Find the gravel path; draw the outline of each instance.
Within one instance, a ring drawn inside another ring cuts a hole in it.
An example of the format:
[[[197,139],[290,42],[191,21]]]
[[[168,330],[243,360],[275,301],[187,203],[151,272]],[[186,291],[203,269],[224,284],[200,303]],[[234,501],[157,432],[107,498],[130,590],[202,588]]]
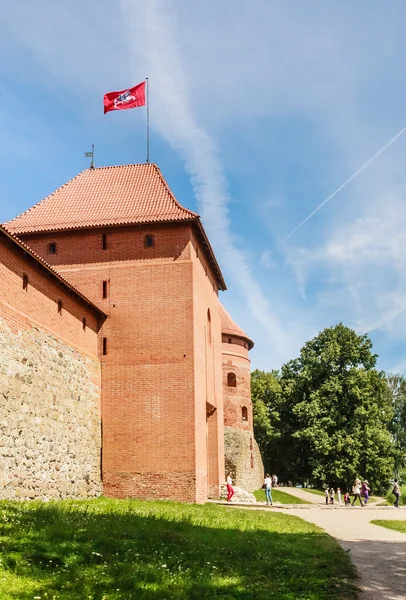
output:
[[[344,549],[350,552],[352,560],[359,572],[361,578],[360,585],[363,592],[359,600],[406,600],[406,534],[390,530],[370,523],[371,519],[400,520],[406,520],[406,509],[346,507],[324,509],[314,506],[307,510],[291,508],[282,512],[302,518],[321,527],[328,533],[339,540]]]

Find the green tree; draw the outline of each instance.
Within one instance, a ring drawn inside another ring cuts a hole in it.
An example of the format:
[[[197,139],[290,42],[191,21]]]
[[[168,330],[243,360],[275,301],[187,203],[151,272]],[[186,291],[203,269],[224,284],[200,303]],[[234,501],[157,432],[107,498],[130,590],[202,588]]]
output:
[[[374,491],[386,489],[393,472],[393,448],[389,426],[392,419],[392,407],[388,396],[386,376],[375,369],[377,355],[372,353],[372,341],[365,335],[359,335],[341,323],[325,330],[304,345],[299,357],[283,366],[278,380],[280,391],[274,404],[278,416],[277,425],[277,435],[272,434],[266,449],[277,463],[280,475],[285,480],[300,481],[309,480],[317,484],[329,484],[347,487],[355,476],[367,477]]]
[[[280,401],[281,389],[279,381],[279,375],[277,371],[267,372],[256,370],[251,374],[251,388],[253,408],[254,434],[262,455],[264,463],[266,469],[272,470],[272,453],[271,448],[272,444],[278,437],[279,420],[278,405]]]
[[[390,424],[390,430],[392,434],[395,448],[395,472],[397,476],[406,477],[406,380],[404,376],[399,374],[387,374],[387,379],[389,399],[393,410],[393,417]]]

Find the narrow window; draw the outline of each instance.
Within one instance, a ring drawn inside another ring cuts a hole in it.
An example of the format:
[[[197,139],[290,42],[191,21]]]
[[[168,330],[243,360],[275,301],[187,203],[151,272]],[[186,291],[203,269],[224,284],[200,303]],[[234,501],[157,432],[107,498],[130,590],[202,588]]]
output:
[[[104,337],[102,339],[102,353],[103,355],[107,355],[107,339],[108,338]]]
[[[57,246],[56,243],[49,243],[48,246],[48,254],[53,255],[57,254],[56,253]]]
[[[145,247],[150,248],[150,247],[154,247],[154,237],[151,235],[146,235],[145,238],[144,243]]]
[[[103,281],[102,290],[102,296],[104,299],[107,298],[108,288],[108,283],[107,281]]]
[[[102,249],[105,250],[107,249],[107,236],[106,234],[102,234]]]
[[[232,338],[229,337],[228,339],[228,343],[231,344],[232,342]]]
[[[242,421],[248,421],[248,410],[246,406],[243,406],[242,409]]]
[[[27,292],[28,286],[28,275],[24,274],[23,275],[23,290],[26,290]]]
[[[84,332],[86,329],[87,324],[86,317],[83,317],[82,320],[82,326]]]
[[[62,300],[60,299],[58,299],[57,304],[58,310],[58,314],[62,314]]]
[[[227,383],[228,387],[236,387],[237,383],[236,382],[236,374],[234,373],[228,373],[227,378]]]
[[[211,345],[212,337],[211,320],[211,316],[209,308],[207,311],[207,330],[208,340]]]

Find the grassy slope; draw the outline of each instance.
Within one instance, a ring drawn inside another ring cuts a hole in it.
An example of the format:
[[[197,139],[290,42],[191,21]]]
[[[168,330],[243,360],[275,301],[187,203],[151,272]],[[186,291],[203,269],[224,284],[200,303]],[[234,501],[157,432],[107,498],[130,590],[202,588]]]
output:
[[[406,533],[406,520],[400,521],[402,520],[372,520],[371,523],[393,530],[398,531],[404,533]]]
[[[301,499],[289,493],[284,492],[277,489],[272,489],[272,498],[274,502],[279,502],[282,504],[312,504],[306,500]],[[257,501],[264,502],[266,501],[265,490],[261,489],[253,493]]]
[[[347,555],[335,541],[320,529],[293,516],[266,512],[231,509],[214,505],[199,506],[165,502],[118,501],[103,499],[88,501],[67,501],[56,503],[0,502],[0,599],[5,600],[31,600],[35,597],[66,600],[158,600],[174,598],[188,600],[261,600],[270,597],[274,600],[346,600],[354,597],[354,572]]]

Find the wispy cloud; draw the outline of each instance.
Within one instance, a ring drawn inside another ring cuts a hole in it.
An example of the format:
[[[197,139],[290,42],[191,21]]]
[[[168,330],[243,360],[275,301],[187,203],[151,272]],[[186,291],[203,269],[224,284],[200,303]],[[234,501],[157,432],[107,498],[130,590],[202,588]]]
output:
[[[262,324],[273,339],[277,339],[281,353],[285,354],[288,350],[288,341],[286,333],[273,312],[270,304],[253,275],[247,259],[242,251],[238,248],[231,230],[228,209],[230,198],[227,182],[215,142],[204,128],[198,123],[191,106],[189,88],[177,42],[177,33],[171,12],[171,4],[164,0],[149,0],[142,9],[145,28],[143,38],[143,46],[147,61],[147,69],[153,83],[152,95],[154,108],[153,125],[183,157],[199,204],[203,220],[226,272],[244,296],[252,314]],[[135,7],[133,1],[121,0],[129,30],[128,39],[131,47],[136,31],[139,35],[140,7]],[[135,44],[134,52],[139,52],[139,45]]]

